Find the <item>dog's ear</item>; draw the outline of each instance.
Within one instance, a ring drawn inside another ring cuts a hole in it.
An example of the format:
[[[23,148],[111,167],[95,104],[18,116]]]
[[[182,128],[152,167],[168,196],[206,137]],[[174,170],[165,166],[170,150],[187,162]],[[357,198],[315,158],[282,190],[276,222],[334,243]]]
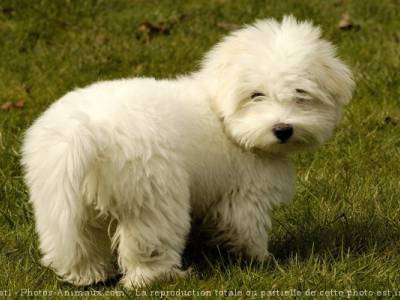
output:
[[[327,69],[326,75],[327,74],[324,80],[324,84],[336,102],[341,105],[348,105],[352,97],[355,84],[352,73],[350,69],[343,61],[336,57],[333,57],[328,63],[323,66]]]
[[[237,69],[235,47],[227,47],[226,44],[231,44],[232,37],[228,36],[207,53],[201,64],[201,69],[199,73],[200,77],[204,77],[204,81],[208,86],[212,100],[212,104],[213,108],[219,117],[222,119],[231,115],[236,111],[238,102],[238,88],[241,84],[237,70]]]

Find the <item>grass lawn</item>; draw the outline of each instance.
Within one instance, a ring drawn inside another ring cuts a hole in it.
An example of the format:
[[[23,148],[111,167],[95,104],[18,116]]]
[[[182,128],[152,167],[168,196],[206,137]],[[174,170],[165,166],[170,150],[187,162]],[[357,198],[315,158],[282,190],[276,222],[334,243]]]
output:
[[[189,277],[173,282],[158,283],[140,291],[123,291],[127,296],[154,291],[183,290],[209,291],[215,296],[215,291],[232,290],[242,291],[244,298],[248,290],[256,298],[270,290],[311,292],[338,290],[353,293],[360,291],[400,293],[400,37],[400,2],[396,0],[273,1],[183,0],[142,1],[128,0],[81,1],[75,0],[0,0],[0,142],[0,297],[10,293],[14,298],[27,292],[22,289],[56,291],[122,291],[122,287],[114,282],[86,288],[77,288],[57,280],[53,272],[41,267],[31,208],[21,174],[19,151],[24,130],[56,99],[75,87],[80,87],[100,79],[112,79],[137,76],[170,77],[195,70],[202,55],[231,28],[264,17],[280,17],[290,13],[301,19],[311,19],[322,27],[325,36],[339,47],[340,56],[352,67],[357,85],[353,101],[346,109],[344,119],[332,140],[316,152],[295,157],[298,173],[296,197],[290,205],[275,210],[269,247],[275,257],[263,265],[247,262],[232,262],[223,254],[201,247],[201,239],[195,237],[187,252],[188,261],[192,263],[194,270]],[[349,30],[339,30],[337,25],[343,13],[349,13],[355,25]]]

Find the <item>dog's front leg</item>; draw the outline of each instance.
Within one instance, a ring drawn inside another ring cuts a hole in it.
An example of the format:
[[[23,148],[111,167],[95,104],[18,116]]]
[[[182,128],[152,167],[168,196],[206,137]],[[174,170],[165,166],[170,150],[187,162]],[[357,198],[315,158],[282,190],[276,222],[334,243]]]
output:
[[[259,261],[265,260],[268,256],[268,236],[267,229],[271,226],[270,213],[270,205],[264,196],[255,191],[247,190],[242,190],[239,188],[235,188],[223,196],[222,200],[212,207],[204,221],[215,230],[213,238],[211,242],[215,244],[225,244],[234,254],[244,254]]]

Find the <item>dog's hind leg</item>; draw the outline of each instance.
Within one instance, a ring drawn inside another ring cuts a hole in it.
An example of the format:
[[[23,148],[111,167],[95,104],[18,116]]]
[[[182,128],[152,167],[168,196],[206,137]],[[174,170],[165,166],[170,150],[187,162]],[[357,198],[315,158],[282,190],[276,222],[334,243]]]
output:
[[[136,186],[136,192],[133,200],[136,204],[140,203],[137,209],[129,211],[129,206],[123,204],[119,223],[114,241],[118,244],[119,264],[124,274],[122,281],[123,285],[128,288],[143,286],[157,280],[172,278],[186,273],[181,270],[181,257],[190,228],[190,211],[188,183],[184,172],[177,170],[177,166],[168,167],[164,165],[152,174],[147,173],[146,179]]]
[[[30,193],[30,200],[33,205],[43,264],[55,270],[57,274],[65,280],[77,285],[86,285],[105,280],[111,268],[111,251],[107,241],[106,231],[100,223],[89,216],[89,211],[82,198],[81,187],[91,163],[96,155],[96,144],[89,128],[77,120],[66,120],[63,124],[68,130],[59,130],[50,126],[43,126],[40,119],[28,132],[24,141],[22,162],[25,168],[25,175]]]
[[[74,252],[75,256],[68,268],[62,275],[65,280],[76,285],[87,285],[105,281],[116,274],[117,270],[113,264],[111,242],[109,230],[110,218],[105,216],[96,216],[97,212],[90,207],[85,212],[92,215],[86,217],[82,223],[79,232],[81,242],[76,244],[77,246]]]

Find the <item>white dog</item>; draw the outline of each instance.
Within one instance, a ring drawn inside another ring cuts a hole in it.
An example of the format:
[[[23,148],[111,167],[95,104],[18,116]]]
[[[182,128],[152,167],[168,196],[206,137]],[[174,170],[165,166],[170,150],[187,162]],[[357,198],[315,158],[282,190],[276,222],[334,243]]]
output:
[[[273,20],[263,20],[230,34],[207,54],[199,71],[175,80],[131,79],[102,82],[68,93],[52,105],[27,131],[23,147],[23,164],[34,210],[43,264],[52,268],[66,280],[78,285],[85,285],[105,280],[115,272],[111,255],[116,250],[123,283],[126,287],[145,285],[157,279],[181,274],[181,257],[190,228],[191,218],[199,218],[214,226],[217,239],[225,242],[231,249],[259,260],[266,259],[271,209],[275,206],[289,201],[294,193],[294,169],[287,156],[292,151],[314,148],[327,140],[341,116],[343,106],[349,102],[354,84],[349,68],[336,56],[334,47],[320,37],[320,30],[307,22],[298,22],[292,17],[285,17],[281,23]]]

